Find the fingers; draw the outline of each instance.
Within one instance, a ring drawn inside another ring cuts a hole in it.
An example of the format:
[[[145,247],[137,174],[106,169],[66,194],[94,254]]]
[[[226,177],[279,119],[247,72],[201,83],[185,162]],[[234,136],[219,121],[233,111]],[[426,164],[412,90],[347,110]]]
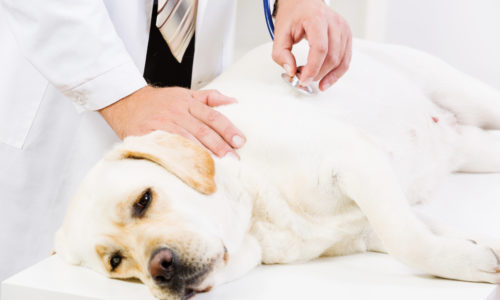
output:
[[[322,79],[329,73],[333,70],[340,66],[343,60],[345,54],[346,48],[346,41],[347,37],[342,34],[342,31],[337,30],[333,30],[331,25],[328,30],[328,37],[329,35],[328,44],[328,51],[325,60],[318,73],[314,78],[314,81],[318,81]]]
[[[190,120],[189,128],[187,130],[217,156],[223,156],[229,152],[233,152],[233,148],[240,148],[245,142],[244,135],[223,115],[200,102],[192,101],[189,106],[189,111],[193,117],[198,121],[195,122]]]
[[[334,84],[346,73],[349,68],[352,56],[352,38],[349,38],[347,42],[345,53],[342,61],[339,66],[338,66],[321,79],[319,86],[322,91],[326,90]]]
[[[283,1],[278,8],[276,19],[276,32],[273,50],[273,59],[279,64],[283,66],[293,61],[293,74],[297,71],[296,63],[291,51],[293,44],[297,43],[305,37],[309,44],[309,52],[306,64],[298,76],[303,85],[307,85],[312,81],[321,81],[321,89],[325,90],[347,71],[350,62],[352,33],[348,24],[341,16],[332,10],[321,0],[298,0],[294,1]]]
[[[292,36],[290,32],[284,32],[276,35],[275,40],[273,44],[272,57],[275,62],[283,67],[288,75],[294,76],[297,70],[296,61],[291,51],[294,43]]]
[[[230,151],[237,155],[233,150],[242,147],[245,142],[245,138],[241,131],[236,128],[226,117],[217,111],[210,108],[211,107],[235,103],[236,99],[226,96],[215,90],[204,90],[200,91],[192,92],[192,96],[196,101],[189,102],[189,113],[198,121],[189,120],[189,124],[184,125],[189,126],[188,131],[204,145],[208,149],[218,156],[221,157],[225,155]]]
[[[202,91],[198,91],[192,92],[192,94],[193,98],[209,106],[213,107],[217,106],[230,104],[235,103],[238,101],[234,98],[223,95],[223,94],[216,90],[200,90]]]
[[[234,151],[232,147],[218,134],[215,131],[199,120],[193,117],[183,119],[180,125],[186,129],[190,133],[209,150],[217,156],[222,157],[228,153]]]
[[[329,50],[328,40],[328,26],[324,20],[312,20],[303,24],[304,30],[310,46],[307,62],[302,71],[299,78],[302,84],[307,85],[318,75],[323,66]]]

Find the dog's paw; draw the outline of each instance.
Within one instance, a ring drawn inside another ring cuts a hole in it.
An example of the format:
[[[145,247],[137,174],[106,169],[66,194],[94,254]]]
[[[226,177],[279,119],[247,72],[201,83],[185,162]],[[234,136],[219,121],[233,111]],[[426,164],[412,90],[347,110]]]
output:
[[[459,280],[479,282],[487,282],[496,284],[500,284],[500,254],[498,249],[474,240],[452,239],[440,239],[439,253],[434,261],[435,265],[432,266],[433,274],[441,277]]]
[[[478,276],[479,280],[473,280],[476,281],[483,281],[498,284],[500,284],[500,243],[497,241],[492,241],[476,240],[470,239],[469,242],[482,249],[482,265],[478,265],[478,269],[480,273]]]

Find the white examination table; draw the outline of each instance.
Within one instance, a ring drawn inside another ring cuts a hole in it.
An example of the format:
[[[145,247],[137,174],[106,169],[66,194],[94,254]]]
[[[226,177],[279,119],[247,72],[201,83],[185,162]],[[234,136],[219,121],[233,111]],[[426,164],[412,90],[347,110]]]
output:
[[[260,300],[273,299],[399,299],[489,299],[500,299],[500,287],[490,284],[461,282],[434,278],[408,268],[387,255],[371,253],[350,256],[320,259],[304,264],[260,267],[239,280],[217,287],[210,293],[197,295],[194,300],[256,299]],[[22,300],[26,299],[49,300],[78,300],[111,299],[130,300],[134,299],[153,300],[146,287],[140,283],[108,279],[90,270],[65,264],[55,255],[13,276],[2,283],[2,300]],[[496,236],[500,239],[500,174],[484,175],[460,175],[453,176],[440,194],[440,198],[422,208],[430,215],[439,214],[448,223],[460,228]]]

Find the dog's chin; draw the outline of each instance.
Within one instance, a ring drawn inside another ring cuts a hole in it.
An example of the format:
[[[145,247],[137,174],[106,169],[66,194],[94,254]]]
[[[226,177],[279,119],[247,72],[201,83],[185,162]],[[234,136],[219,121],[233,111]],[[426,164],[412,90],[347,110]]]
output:
[[[182,299],[185,300],[189,299],[195,296],[196,294],[209,292],[212,288],[212,287],[213,286],[209,285],[201,290],[199,287],[195,289],[193,288],[186,287],[184,293],[184,295]]]
[[[213,281],[210,279],[212,271],[207,272],[198,274],[193,276],[192,281],[202,282],[198,284],[184,286],[183,289],[174,291],[168,289],[155,286],[151,289],[151,293],[159,300],[185,300],[190,299],[200,293],[204,293],[210,291],[213,286]]]
[[[212,262],[212,268],[204,274],[199,274],[200,283],[195,286],[190,286],[186,287],[185,294],[186,296],[190,295],[189,297],[183,299],[188,299],[194,296],[199,293],[204,293],[208,292],[212,289],[215,284],[215,275],[217,271],[223,269],[227,264],[229,259],[229,255],[225,246],[224,245],[223,251],[214,258]]]

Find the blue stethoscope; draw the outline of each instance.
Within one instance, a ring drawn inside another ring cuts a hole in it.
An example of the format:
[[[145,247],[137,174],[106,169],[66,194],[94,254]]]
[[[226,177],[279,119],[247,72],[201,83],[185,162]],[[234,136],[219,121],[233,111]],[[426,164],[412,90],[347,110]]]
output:
[[[283,80],[292,86],[296,90],[303,94],[310,95],[314,95],[318,93],[318,90],[312,85],[304,85],[300,84],[300,80],[298,79],[297,75],[294,76],[290,76],[286,73],[282,73],[281,76]],[[264,13],[267,27],[270,35],[271,39],[274,40],[274,25],[273,18],[270,6],[269,0],[263,0]]]
[[[272,17],[272,14],[269,2],[269,0],[263,0],[264,12],[266,23],[268,30],[272,40],[274,40],[274,25]]]

